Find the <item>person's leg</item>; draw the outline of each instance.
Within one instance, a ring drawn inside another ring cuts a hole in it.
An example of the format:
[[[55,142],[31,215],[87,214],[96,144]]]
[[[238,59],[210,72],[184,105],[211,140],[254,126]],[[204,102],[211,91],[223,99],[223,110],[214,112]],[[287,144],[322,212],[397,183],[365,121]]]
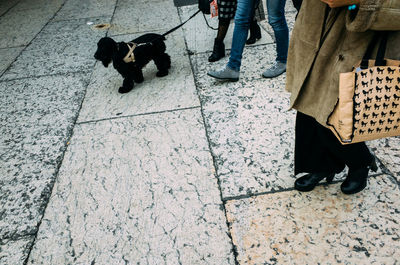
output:
[[[277,55],[276,62],[268,69],[263,73],[263,77],[270,78],[278,76],[286,71],[286,64],[288,51],[289,39],[289,32],[285,16],[285,9],[286,0],[267,0],[267,4],[268,18],[269,23],[273,28],[276,41],[276,49]]]
[[[289,40],[289,32],[285,16],[285,9],[286,0],[267,0],[268,19],[269,23],[273,29],[276,40],[276,46],[277,56],[276,61],[283,62],[281,63],[286,63],[288,50]]]
[[[236,12],[234,21],[235,21],[234,31],[233,34],[231,51],[229,61],[227,65],[230,69],[237,71],[241,71],[240,70],[242,55],[247,37],[250,24],[253,15],[254,9],[254,0],[238,0]]]
[[[321,136],[320,127],[321,125],[312,117],[298,111],[296,116],[295,137],[295,175],[302,173],[316,173],[320,172],[335,173],[341,172],[345,168],[345,163],[337,159],[328,149],[325,142],[324,135]]]
[[[351,194],[356,193],[364,189],[367,185],[367,181],[368,173],[371,168],[374,172],[378,169],[375,162],[375,158],[370,152],[368,148],[364,142],[345,145],[342,145],[339,141],[330,130],[320,125],[320,133],[324,138],[328,148],[337,158],[341,160],[348,166],[349,170],[346,180],[342,183],[341,188],[342,192],[346,194]]]
[[[255,42],[261,38],[261,31],[260,27],[257,22],[256,18],[253,17],[253,20],[251,21],[249,31],[250,29],[250,36],[248,40],[247,39],[246,44],[251,45],[249,44],[254,44]]]
[[[292,0],[293,4],[297,11],[298,13],[301,7],[302,1],[303,0]]]
[[[212,53],[208,59],[209,62],[214,62],[219,60],[225,56],[225,47],[223,42],[228,30],[230,22],[230,19],[223,18],[219,18],[218,25],[218,29],[217,36],[214,42],[213,52]]]
[[[318,127],[320,126],[314,118],[300,112],[297,112],[296,118],[295,137],[295,175],[302,173],[310,173],[296,179],[295,184],[295,189],[301,191],[311,191],[321,181],[326,178],[328,183],[331,182],[335,174],[340,172],[344,169],[345,165],[342,161],[337,160],[329,151],[325,145],[324,140],[320,135]]]
[[[223,69],[216,71],[209,71],[207,74],[212,77],[224,81],[237,81],[239,80],[241,61],[243,51],[247,37],[250,23],[254,10],[254,0],[238,0],[237,5],[235,17],[235,24],[232,41],[232,46],[229,61],[227,65]]]

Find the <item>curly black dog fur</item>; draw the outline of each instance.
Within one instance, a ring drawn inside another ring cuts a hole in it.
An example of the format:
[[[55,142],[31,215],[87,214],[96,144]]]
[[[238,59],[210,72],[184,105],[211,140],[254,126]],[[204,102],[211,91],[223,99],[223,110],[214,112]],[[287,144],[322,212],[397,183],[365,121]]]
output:
[[[162,77],[168,75],[168,70],[171,65],[171,61],[170,57],[166,52],[166,46],[164,42],[165,38],[161,35],[153,33],[149,33],[132,40],[132,42],[138,45],[133,51],[135,59],[135,62],[126,63],[123,59],[129,52],[129,48],[125,42],[115,42],[112,38],[106,37],[101,38],[97,44],[98,48],[94,56],[97,60],[101,61],[105,67],[108,67],[112,60],[114,68],[123,76],[123,85],[117,90],[121,93],[126,93],[133,89],[134,82],[139,83],[143,82],[144,79],[142,69],[146,65],[152,60],[153,60],[158,70],[156,77]]]

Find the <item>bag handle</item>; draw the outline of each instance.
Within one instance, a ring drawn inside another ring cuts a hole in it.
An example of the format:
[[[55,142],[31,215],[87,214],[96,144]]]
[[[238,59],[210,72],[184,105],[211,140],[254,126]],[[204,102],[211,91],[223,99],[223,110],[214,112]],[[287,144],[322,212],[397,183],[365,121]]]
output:
[[[377,43],[380,41],[375,62],[375,66],[386,66],[386,60],[384,59],[387,43],[388,32],[384,31],[382,32],[376,32],[365,53],[362,59],[360,67],[362,69],[367,69],[369,66],[369,60],[371,59],[373,50]]]

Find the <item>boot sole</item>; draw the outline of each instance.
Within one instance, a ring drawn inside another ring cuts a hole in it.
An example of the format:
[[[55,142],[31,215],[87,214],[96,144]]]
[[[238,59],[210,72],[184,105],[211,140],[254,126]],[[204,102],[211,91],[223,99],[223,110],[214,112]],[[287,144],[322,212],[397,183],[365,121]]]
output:
[[[219,80],[224,81],[236,82],[240,79],[238,78],[221,78],[216,76],[210,75],[208,72],[207,75]]]
[[[286,72],[286,69],[285,71],[279,74],[272,76],[265,76],[263,73],[262,76],[264,78],[274,78],[279,76]]]

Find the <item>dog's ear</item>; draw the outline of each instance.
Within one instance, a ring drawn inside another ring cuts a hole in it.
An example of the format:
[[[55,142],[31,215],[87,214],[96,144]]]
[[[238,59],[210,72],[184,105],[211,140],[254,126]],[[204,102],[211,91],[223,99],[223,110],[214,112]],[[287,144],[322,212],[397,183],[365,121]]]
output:
[[[107,66],[111,63],[113,56],[113,55],[117,49],[117,43],[112,39],[108,37],[102,37],[97,44],[97,49],[94,55],[95,59],[101,61],[105,67],[109,67]]]

